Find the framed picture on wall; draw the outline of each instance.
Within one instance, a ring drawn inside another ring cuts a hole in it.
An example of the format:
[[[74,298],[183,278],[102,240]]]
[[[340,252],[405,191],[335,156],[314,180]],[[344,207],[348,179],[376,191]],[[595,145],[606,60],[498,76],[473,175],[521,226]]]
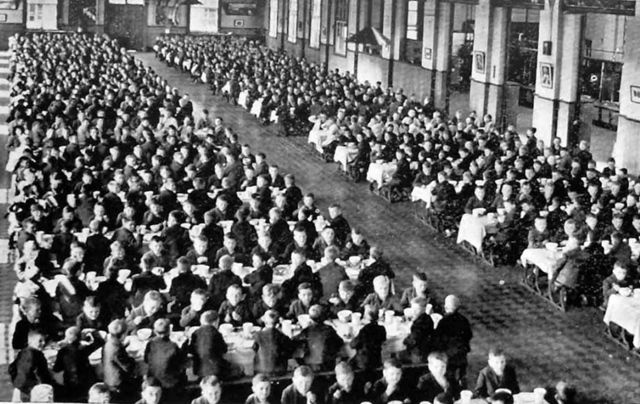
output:
[[[478,51],[474,52],[474,66],[475,70],[479,73],[484,73],[486,68],[486,60],[485,53],[481,51]]]
[[[239,27],[244,27],[244,20],[242,19],[235,19],[234,22],[234,27],[238,28]]]
[[[543,88],[553,88],[554,83],[553,74],[553,65],[549,63],[540,63],[540,83]]]
[[[640,103],[640,86],[630,86],[630,98],[631,102],[636,103]]]

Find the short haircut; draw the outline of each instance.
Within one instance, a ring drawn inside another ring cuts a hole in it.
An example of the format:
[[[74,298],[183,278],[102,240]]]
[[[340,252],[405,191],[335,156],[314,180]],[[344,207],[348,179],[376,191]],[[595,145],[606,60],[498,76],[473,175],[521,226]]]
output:
[[[303,282],[299,284],[297,289],[298,289],[299,292],[305,290],[312,290],[312,286],[311,283],[307,282]]]
[[[513,395],[505,391],[501,391],[494,393],[491,397],[491,401],[492,403],[501,402],[504,404],[513,404],[514,400]]]
[[[215,323],[218,319],[218,314],[216,311],[212,310],[208,310],[203,313],[202,314],[200,318],[201,322],[205,324],[210,324],[208,325]]]
[[[219,380],[217,376],[213,375],[209,375],[211,376],[206,376],[201,380],[200,384],[200,388],[202,389],[206,387],[214,387],[219,386],[221,385]]]
[[[337,373],[348,374],[353,374],[354,372],[352,368],[348,363],[344,361],[339,361],[336,365],[334,370],[337,375]]]
[[[423,271],[416,270],[413,274],[413,278],[415,278],[422,281],[427,282],[428,280],[426,273],[422,272]]]
[[[346,291],[353,291],[355,290],[355,286],[352,280],[346,279],[348,280],[342,280],[339,284],[339,289],[342,289]]]
[[[428,356],[428,362],[434,361],[438,361],[447,363],[448,362],[448,358],[446,354],[446,353],[439,351],[432,351]]]
[[[500,356],[506,356],[506,354],[502,347],[498,346],[494,346],[490,348],[489,352],[489,356],[497,357]]]
[[[294,371],[293,376],[296,377],[314,377],[314,375],[313,371],[310,367],[305,365],[302,365],[297,367]]]
[[[160,383],[155,377],[147,376],[149,377],[145,377],[141,385],[141,390],[143,391],[147,388],[151,387],[156,388],[161,388],[161,384]]]
[[[441,404],[454,404],[454,398],[449,394],[445,392],[438,394],[434,399],[434,404],[436,403]]]
[[[94,296],[87,296],[84,301],[84,305],[86,305],[90,307],[99,308],[101,307],[101,304],[99,300]]]
[[[261,373],[257,373],[252,379],[252,385],[255,385],[261,383],[270,383],[270,381],[268,377],[265,374]]]
[[[402,368],[402,365],[400,361],[396,358],[389,358],[385,360],[383,364],[384,369],[386,369],[392,367],[400,369]]]

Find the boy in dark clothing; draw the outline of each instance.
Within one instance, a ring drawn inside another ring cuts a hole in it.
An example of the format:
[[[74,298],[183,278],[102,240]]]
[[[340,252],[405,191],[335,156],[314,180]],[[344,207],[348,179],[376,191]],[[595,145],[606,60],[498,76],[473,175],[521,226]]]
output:
[[[246,322],[252,322],[252,313],[245,299],[241,286],[236,284],[231,284],[227,290],[226,299],[221,305],[218,312],[219,317],[223,323],[227,323],[231,324],[235,327],[239,327]]]
[[[426,299],[421,297],[417,297],[411,300],[411,316],[413,319],[409,335],[405,338],[404,343],[406,347],[406,353],[409,360],[415,364],[427,362],[427,358],[433,347],[434,324],[430,316],[425,312],[427,303]]]
[[[254,360],[254,366],[255,372],[263,373],[268,376],[285,374],[287,370],[288,359],[293,349],[293,344],[291,340],[279,330],[275,328],[279,318],[279,314],[274,310],[269,310],[261,317],[264,324],[264,328],[255,334],[253,348],[256,352]]]
[[[386,330],[384,326],[378,324],[378,312],[371,310],[365,310],[365,324],[360,330],[358,334],[350,343],[351,347],[357,351],[350,361],[350,364],[356,369],[362,370],[379,368],[382,364],[381,353],[382,347],[386,340]]]
[[[53,372],[63,372],[63,388],[60,393],[56,398],[61,401],[76,402],[80,402],[84,400],[86,391],[95,381],[95,375],[93,367],[90,364],[88,357],[96,348],[104,342],[100,339],[95,339],[91,336],[92,343],[88,345],[80,345],[80,329],[74,326],[67,329],[65,333],[64,345],[58,352],[55,363],[53,367]]]
[[[321,371],[325,371],[333,368],[337,356],[344,343],[332,327],[323,323],[324,319],[322,306],[318,305],[314,305],[309,308],[310,324],[300,332],[296,339],[303,346],[304,354],[304,363],[314,369]]]
[[[189,261],[186,257],[180,257],[178,260],[177,266],[179,274],[172,280],[169,294],[173,300],[173,304],[170,304],[172,314],[173,313],[179,313],[190,304],[190,298],[192,291],[199,289],[206,289],[207,285],[203,278],[191,272]]]
[[[40,331],[33,330],[28,333],[28,345],[18,353],[14,361],[9,367],[9,372],[14,387],[20,391],[22,401],[29,401],[29,395],[32,388],[38,384],[52,384],[53,380],[49,372],[46,359],[42,351],[45,345],[45,337]]]

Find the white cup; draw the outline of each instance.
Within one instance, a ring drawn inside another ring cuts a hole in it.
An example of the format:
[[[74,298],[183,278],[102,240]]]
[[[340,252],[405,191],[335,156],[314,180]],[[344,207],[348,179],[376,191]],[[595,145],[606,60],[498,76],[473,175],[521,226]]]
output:
[[[460,392],[461,402],[461,404],[470,404],[473,394],[473,392],[469,390],[464,390]]]
[[[545,400],[546,390],[547,389],[540,387],[533,389],[534,397],[534,403],[537,404],[544,404]]]

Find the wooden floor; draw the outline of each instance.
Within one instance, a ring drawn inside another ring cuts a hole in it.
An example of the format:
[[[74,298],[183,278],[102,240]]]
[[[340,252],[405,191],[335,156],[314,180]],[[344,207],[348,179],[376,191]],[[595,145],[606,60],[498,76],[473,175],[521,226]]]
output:
[[[190,77],[162,64],[151,54],[137,54],[141,60],[152,67],[183,93],[188,93],[193,101],[196,113],[207,107],[214,116],[221,116],[239,135],[241,143],[250,143],[254,151],[265,151],[269,161],[279,164],[282,171],[294,173],[303,191],[316,193],[323,210],[332,202],[340,202],[351,224],[360,227],[370,242],[382,245],[399,278],[399,287],[407,286],[410,281],[408,273],[417,267],[423,268],[430,276],[432,287],[441,298],[451,293],[461,296],[463,305],[462,311],[471,321],[474,332],[468,381],[472,386],[478,372],[486,363],[486,353],[491,345],[500,344],[510,354],[517,369],[522,389],[529,391],[538,386],[549,386],[562,379],[575,383],[581,391],[586,392],[591,402],[640,404],[640,359],[628,355],[604,336],[601,312],[594,309],[561,313],[519,285],[519,274],[513,269],[495,269],[482,266],[441,236],[432,232],[412,217],[415,207],[409,203],[390,205],[378,197],[370,194],[366,185],[348,182],[336,172],[337,166],[320,161],[306,144],[306,139],[276,137],[276,128],[262,126],[244,110],[230,105],[211,95],[206,86],[192,83]],[[0,293],[0,322],[8,322],[12,276],[4,264]],[[9,399],[6,372],[0,372],[0,400]],[[0,105],[6,105],[7,99],[1,98]],[[7,157],[0,156],[2,167]],[[2,183],[7,183],[3,172]]]

